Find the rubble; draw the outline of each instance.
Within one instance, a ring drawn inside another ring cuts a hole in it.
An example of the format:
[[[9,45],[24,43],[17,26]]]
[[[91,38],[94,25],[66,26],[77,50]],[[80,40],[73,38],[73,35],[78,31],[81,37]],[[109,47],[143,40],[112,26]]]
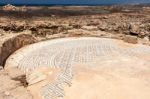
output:
[[[4,8],[1,8],[5,11],[16,11],[18,9],[16,7],[10,4],[8,4],[2,7]]]

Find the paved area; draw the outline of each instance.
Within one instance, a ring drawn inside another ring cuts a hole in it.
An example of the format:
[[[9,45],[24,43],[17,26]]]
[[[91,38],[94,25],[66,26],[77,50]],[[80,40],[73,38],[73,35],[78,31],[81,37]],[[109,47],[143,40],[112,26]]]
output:
[[[41,95],[44,99],[53,99],[59,97],[63,97],[65,96],[64,85],[72,86],[72,82],[71,82],[75,75],[74,70],[78,64],[82,64],[84,66],[89,66],[92,70],[93,66],[99,66],[104,65],[103,62],[106,64],[110,63],[111,64],[115,64],[115,61],[120,59],[121,58],[112,59],[115,57],[125,57],[124,60],[128,60],[132,61],[132,59],[137,60],[135,59],[140,60],[139,59],[144,61],[145,62],[141,64],[146,64],[150,65],[150,47],[148,46],[136,44],[128,44],[123,42],[123,41],[111,39],[104,38],[86,37],[83,37],[79,38],[65,38],[46,41],[30,45],[23,48],[19,50],[9,57],[6,63],[5,67],[6,69],[16,67],[25,72],[25,73],[32,72],[37,69],[43,67],[59,69],[61,69],[59,73],[56,76],[53,82],[50,82],[45,85],[40,89]],[[64,98],[67,99],[72,99],[70,98]],[[97,99],[99,98],[95,98],[93,99]]]
[[[135,99],[149,99],[150,95],[150,77],[149,79],[150,73],[150,67],[149,69],[150,64],[145,61],[144,60],[131,57],[127,57],[115,56],[112,59],[112,57],[105,59],[102,58],[95,63],[93,64],[85,64],[87,65],[82,64],[76,65],[74,71],[74,76],[72,82],[72,86],[70,87],[65,87],[65,94],[64,99]],[[103,62],[100,61],[104,60],[103,61]]]

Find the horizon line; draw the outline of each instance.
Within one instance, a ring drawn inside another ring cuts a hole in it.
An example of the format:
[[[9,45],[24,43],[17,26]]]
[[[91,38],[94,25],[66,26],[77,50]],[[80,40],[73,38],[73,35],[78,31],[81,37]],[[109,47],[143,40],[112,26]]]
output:
[[[35,6],[33,5],[37,6],[41,6],[39,5],[43,6],[41,5],[47,6],[51,5],[49,6],[58,6],[56,5],[61,6],[62,5],[63,6],[67,5],[74,6],[87,6],[85,5],[90,6],[94,5],[92,6],[96,5],[94,6],[98,5],[96,6],[100,5],[98,6],[112,5],[127,5],[125,4],[129,5],[133,5],[136,4],[134,5],[143,4],[150,4],[150,3],[108,3],[98,4],[94,4],[88,3],[90,4],[86,3],[82,4],[84,3],[81,4],[70,4],[72,3],[64,4],[66,3],[58,4],[44,4],[46,3],[41,4],[35,3],[31,4],[27,3],[0,3],[0,6],[4,6],[10,4],[11,5],[20,6],[24,6],[22,5],[27,6],[31,6],[29,5],[33,6],[31,5]]]

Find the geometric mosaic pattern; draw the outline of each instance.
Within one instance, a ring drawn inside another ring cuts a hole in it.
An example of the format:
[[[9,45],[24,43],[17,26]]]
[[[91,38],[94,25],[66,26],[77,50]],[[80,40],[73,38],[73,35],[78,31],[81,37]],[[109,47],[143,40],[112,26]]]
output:
[[[8,63],[9,64],[13,64],[10,66],[15,66],[19,68],[21,70],[25,72],[33,71],[33,70],[42,66],[53,68],[61,68],[62,72],[58,75],[55,82],[54,83],[50,83],[43,87],[41,91],[42,96],[46,99],[54,99],[57,97],[62,97],[64,96],[63,85],[66,84],[70,86],[71,84],[71,80],[73,76],[72,66],[78,63],[82,63],[87,64],[93,62],[97,59],[103,57],[113,57],[113,55],[117,55],[129,57],[146,57],[147,61],[150,61],[150,46],[140,45],[133,45],[132,47],[128,47],[120,46],[117,42],[120,40],[109,39],[105,38],[87,37],[83,37],[79,38],[65,38],[46,41],[45,41],[27,46],[19,50],[9,57],[9,58],[6,62],[6,67]]]

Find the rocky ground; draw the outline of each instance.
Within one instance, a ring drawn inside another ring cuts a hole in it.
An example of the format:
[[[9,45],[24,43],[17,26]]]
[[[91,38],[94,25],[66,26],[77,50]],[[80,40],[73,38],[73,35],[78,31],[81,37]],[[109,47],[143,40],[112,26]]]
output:
[[[1,67],[3,67],[8,56],[18,49],[25,45],[49,39],[59,38],[66,37],[71,37],[78,36],[76,37],[86,36],[103,37],[107,38],[120,39],[130,43],[141,43],[146,45],[150,45],[150,9],[149,5],[123,6],[112,6],[90,7],[24,7],[17,7],[9,5],[4,7],[0,7],[0,63]],[[0,89],[0,99],[21,99],[32,98],[31,96],[22,85],[22,80],[16,81],[9,76],[6,71],[2,69],[0,72],[1,79],[0,80],[0,85],[2,86]],[[26,97],[20,97],[24,95]]]

